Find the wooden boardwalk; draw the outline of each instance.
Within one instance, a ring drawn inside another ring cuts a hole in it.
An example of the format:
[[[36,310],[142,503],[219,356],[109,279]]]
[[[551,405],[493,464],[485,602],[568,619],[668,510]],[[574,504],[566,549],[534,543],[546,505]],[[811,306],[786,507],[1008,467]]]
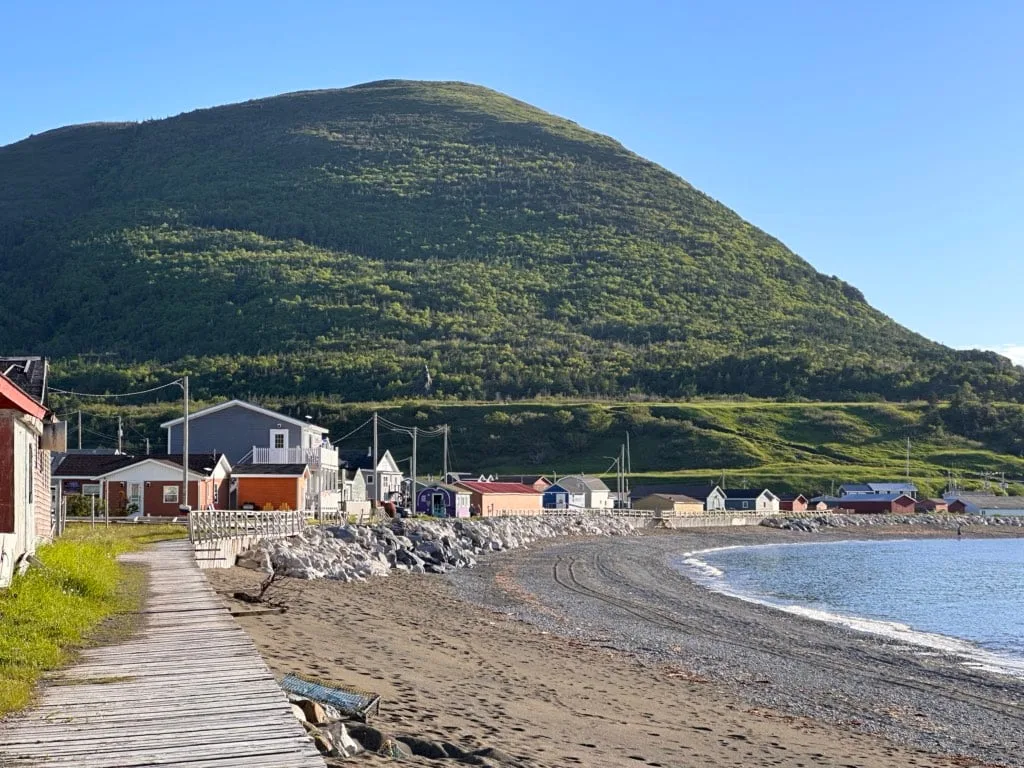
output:
[[[85,651],[79,663],[47,679],[35,707],[0,724],[0,765],[4,768],[141,768],[145,766],[180,766],[191,768],[324,768],[325,763],[298,721],[293,716],[286,698],[245,632],[235,622],[196,565],[190,542],[169,542],[123,558],[150,567],[150,586],[142,631],[127,643]]]

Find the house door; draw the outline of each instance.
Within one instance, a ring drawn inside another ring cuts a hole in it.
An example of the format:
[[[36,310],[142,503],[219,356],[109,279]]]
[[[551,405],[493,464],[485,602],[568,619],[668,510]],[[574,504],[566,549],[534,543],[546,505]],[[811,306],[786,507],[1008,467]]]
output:
[[[279,463],[281,464],[290,463],[288,459],[289,437],[289,433],[287,429],[270,429],[270,463]]]
[[[128,505],[134,505],[136,510],[140,513],[144,513],[144,496],[142,483],[133,482],[128,484]]]
[[[431,497],[431,515],[434,517],[446,517],[446,509],[444,501],[444,495],[440,493],[434,493]]]

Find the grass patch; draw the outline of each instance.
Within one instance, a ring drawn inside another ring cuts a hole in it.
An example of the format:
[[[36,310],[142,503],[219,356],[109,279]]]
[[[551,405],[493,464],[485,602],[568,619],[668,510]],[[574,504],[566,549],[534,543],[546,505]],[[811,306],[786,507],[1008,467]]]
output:
[[[22,708],[30,703],[34,686],[41,674],[72,662],[76,650],[88,644],[104,644],[125,638],[134,631],[138,617],[135,613],[145,595],[145,570],[117,563],[116,556],[157,541],[183,537],[188,533],[184,527],[167,525],[118,525],[93,527],[87,524],[71,524],[60,540],[38,548],[37,557],[42,565],[34,565],[24,576],[16,576],[10,587],[0,593],[0,716]]]

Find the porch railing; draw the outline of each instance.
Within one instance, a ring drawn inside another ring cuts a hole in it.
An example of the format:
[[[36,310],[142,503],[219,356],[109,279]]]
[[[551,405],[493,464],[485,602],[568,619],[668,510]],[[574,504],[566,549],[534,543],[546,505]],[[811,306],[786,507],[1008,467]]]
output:
[[[226,539],[261,538],[282,538],[300,533],[306,528],[306,517],[304,511],[258,511],[236,510],[192,510],[188,516],[190,539],[194,542],[206,542]]]

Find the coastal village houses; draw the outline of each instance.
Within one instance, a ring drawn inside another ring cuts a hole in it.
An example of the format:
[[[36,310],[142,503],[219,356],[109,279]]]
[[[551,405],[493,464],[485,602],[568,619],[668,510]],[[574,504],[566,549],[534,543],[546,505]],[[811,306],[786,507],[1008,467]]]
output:
[[[182,487],[182,455],[161,454],[138,456],[115,454],[71,453],[62,460],[52,474],[63,498],[77,494],[96,497],[99,510],[105,508],[111,513],[173,517],[181,514],[180,506],[185,502]],[[224,454],[189,454],[188,492],[189,506],[200,509],[229,509],[229,481],[231,467]]]
[[[26,556],[34,553],[38,543],[50,539],[53,534],[53,513],[50,489],[50,451],[65,449],[66,428],[45,405],[48,365],[44,357],[2,357],[0,361],[0,587],[7,587]]]
[[[197,411],[189,416],[189,453],[224,453],[232,467],[259,465],[259,470],[246,469],[234,474],[246,476],[245,485],[256,502],[285,504],[289,507],[337,515],[341,503],[339,453],[327,439],[328,430],[315,424],[235,399]],[[182,453],[184,418],[179,417],[161,424],[161,428],[167,430],[167,454]],[[280,490],[302,485],[303,495],[297,498]],[[243,504],[247,499],[237,496],[239,486],[235,486],[236,503]],[[308,467],[308,474],[296,469],[296,465]],[[265,489],[257,493],[257,485]]]
[[[340,465],[352,474],[353,480],[357,470],[364,484],[363,498],[371,501],[386,502],[397,502],[403,497],[405,480],[402,471],[388,449],[378,455],[376,478],[379,482],[376,489],[372,447],[365,451],[353,450],[342,451],[340,455]]]
[[[664,484],[662,485],[643,485],[637,486],[629,493],[635,507],[637,500],[643,499],[654,494],[665,494],[690,497],[699,501],[703,504],[704,512],[713,513],[726,512],[726,494],[718,485],[689,486],[683,485]]]

